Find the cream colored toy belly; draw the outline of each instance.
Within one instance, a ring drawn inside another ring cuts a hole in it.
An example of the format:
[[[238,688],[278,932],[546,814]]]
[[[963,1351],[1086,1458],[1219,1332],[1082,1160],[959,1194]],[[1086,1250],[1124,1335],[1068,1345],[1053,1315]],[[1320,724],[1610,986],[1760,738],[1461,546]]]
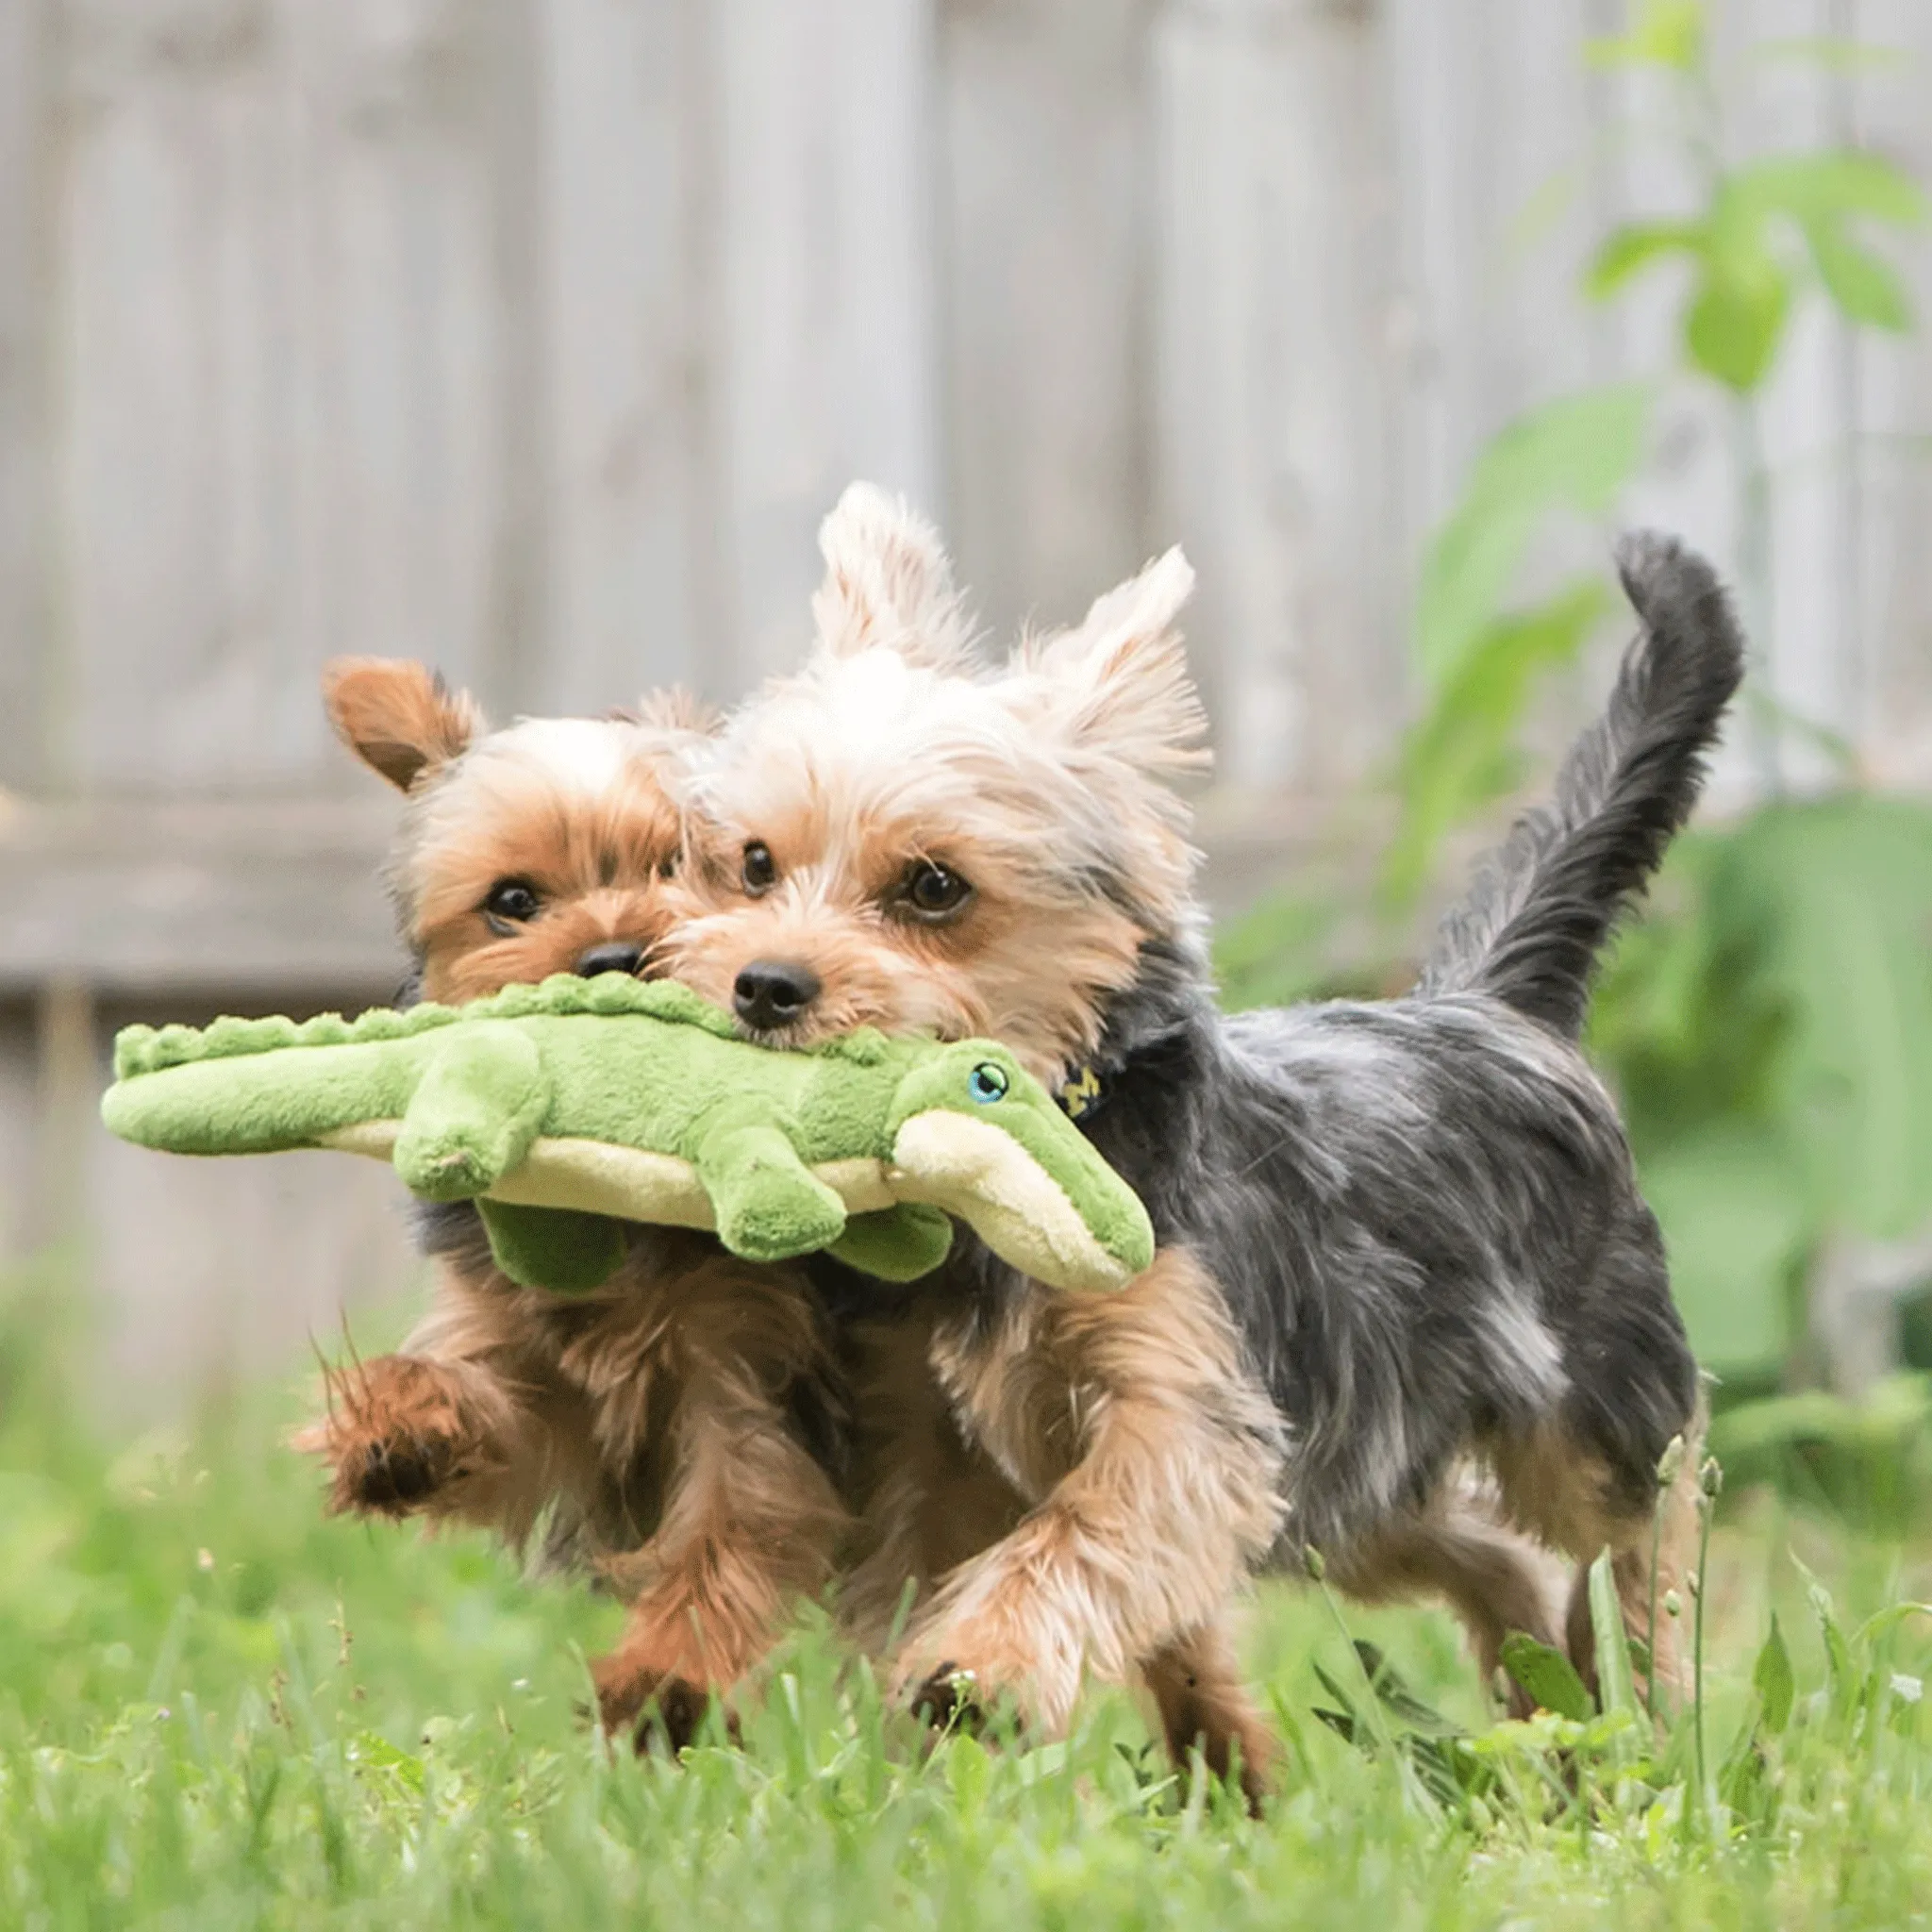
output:
[[[716,1225],[711,1204],[691,1165],[680,1158],[588,1140],[540,1137],[519,1165],[487,1191],[488,1197],[513,1205],[575,1210],[706,1230]],[[862,1213],[891,1208],[899,1198],[889,1188],[885,1165],[876,1159],[858,1158],[819,1164],[810,1171],[841,1198],[850,1213]],[[322,1146],[390,1161],[402,1127],[401,1120],[361,1123],[323,1136]]]

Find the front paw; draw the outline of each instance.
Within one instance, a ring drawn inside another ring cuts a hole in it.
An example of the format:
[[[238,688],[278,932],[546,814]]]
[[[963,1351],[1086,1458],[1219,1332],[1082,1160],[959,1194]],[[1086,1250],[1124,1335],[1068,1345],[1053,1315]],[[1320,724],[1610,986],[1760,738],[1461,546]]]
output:
[[[989,1698],[975,1673],[947,1660],[929,1673],[923,1680],[901,1691],[901,1700],[923,1722],[936,1729],[981,1739],[991,1727],[998,1700]],[[1016,1721],[1024,1728],[1024,1716]]]
[[[1009,1727],[1020,1732],[1051,1737],[1063,1729],[1077,1695],[1079,1681],[1077,1662],[1071,1671],[1054,1668],[1009,1632],[991,1633],[962,1625],[935,1629],[922,1639],[917,1634],[900,1659],[891,1683],[897,1701],[937,1726],[981,1736],[989,1729]]]
[[[454,1378],[439,1363],[393,1355],[326,1372],[329,1413],[293,1438],[293,1447],[321,1456],[330,1469],[330,1512],[367,1514],[400,1519],[429,1507],[457,1481],[475,1472],[485,1458]]]
[[[641,1671],[619,1654],[595,1659],[591,1666],[599,1721],[608,1738],[616,1739],[628,1733],[639,1755],[659,1750],[674,1757],[697,1741],[715,1698],[708,1689],[676,1674]],[[738,1716],[720,1702],[720,1713],[725,1733],[734,1744],[741,1740]]]

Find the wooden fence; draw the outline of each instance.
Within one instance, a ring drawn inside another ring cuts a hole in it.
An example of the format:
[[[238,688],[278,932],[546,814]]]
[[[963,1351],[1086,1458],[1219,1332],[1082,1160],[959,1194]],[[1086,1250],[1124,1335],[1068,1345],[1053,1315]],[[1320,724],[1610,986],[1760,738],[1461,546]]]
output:
[[[991,623],[1066,616],[1167,541],[1185,540],[1204,577],[1191,635],[1220,735],[1219,891],[1237,897],[1389,749],[1407,706],[1405,614],[1418,547],[1497,425],[1569,386],[1658,368],[1668,350],[1655,304],[1588,313],[1574,290],[1590,241],[1621,212],[1679,192],[1645,81],[1591,67],[1585,42],[1620,24],[1620,0],[0,0],[0,1192],[13,1241],[82,1230],[109,1311],[103,1381],[160,1402],[224,1367],[286,1358],[291,1336],[411,1269],[385,1177],[296,1158],[202,1171],[109,1146],[89,1125],[105,1032],[119,1018],[349,1002],[388,993],[400,967],[374,875],[389,809],[328,741],[314,698],[317,666],[344,649],[431,658],[501,713],[601,708],[674,678],[728,699],[801,648],[817,518],[854,475],[899,487],[941,513]],[[1769,408],[1778,631],[1764,642],[1778,694],[1902,779],[1932,773],[1924,340],[1860,340],[1807,312]],[[1730,0],[1719,25],[1731,136],[1742,149],[1859,138],[1932,175],[1932,10],[1916,0]],[[1640,508],[1727,554],[1736,479],[1715,411],[1682,397]],[[1902,49],[1896,60],[1827,67],[1751,50],[1827,34]],[[1907,267],[1932,295],[1932,247],[1916,242]]]

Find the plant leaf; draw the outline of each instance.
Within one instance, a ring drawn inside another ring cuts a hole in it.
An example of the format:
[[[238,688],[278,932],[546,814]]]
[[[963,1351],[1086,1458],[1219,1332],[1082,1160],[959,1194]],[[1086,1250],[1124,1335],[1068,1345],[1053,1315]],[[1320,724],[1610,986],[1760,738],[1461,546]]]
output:
[[[1833,303],[1849,321],[1903,334],[1910,330],[1914,317],[1910,299],[1900,277],[1888,261],[1861,245],[1834,222],[1816,218],[1802,225],[1823,285]]]
[[[1364,1750],[1366,1755],[1374,1757],[1374,1739],[1370,1736],[1365,1741],[1360,1733],[1357,1721],[1352,1716],[1319,1707],[1310,1707],[1314,1716],[1352,1745]]]
[[[1589,1567],[1588,1592],[1594,1637],[1599,1702],[1606,1716],[1621,1713],[1636,1719],[1640,1708],[1633,1681],[1621,1602],[1616,1588],[1611,1553],[1607,1547]],[[1613,1755],[1624,1756],[1630,1738],[1613,1739]]]
[[[1820,1580],[1793,1553],[1790,1559],[1805,1583],[1807,1599],[1823,1638],[1826,1656],[1829,1705],[1834,1717],[1842,1722],[1849,1719],[1857,1704],[1861,1686],[1843,1631],[1837,1618],[1832,1597]]]
[[[1357,1639],[1355,1646],[1363,1670],[1376,1696],[1389,1712],[1411,1731],[1436,1740],[1466,1737],[1465,1729],[1431,1707],[1412,1691],[1379,1647],[1367,1640]]]
[[[1725,184],[1724,193],[1757,208],[1774,209],[1802,221],[1819,217],[1858,216],[1899,226],[1917,226],[1926,219],[1926,195],[1911,176],[1881,156],[1861,149],[1834,149],[1807,153],[1772,156],[1738,170]]]
[[[1765,1822],[1772,1790],[1768,1774],[1769,1769],[1757,1724],[1748,1720],[1740,1729],[1718,1774],[1718,1795],[1724,1806],[1739,1818],[1754,1824]]]
[[[1416,639],[1422,669],[1432,687],[1441,688],[1453,678],[1476,644],[1497,623],[1524,553],[1544,518],[1565,508],[1593,518],[1607,512],[1644,458],[1652,395],[1642,385],[1616,385],[1566,396],[1517,418],[1499,433],[1474,463],[1457,507],[1433,538],[1422,567],[1415,613]]]
[[[1750,1122],[1732,1119],[1691,1129],[1641,1162],[1643,1191],[1664,1232],[1674,1295],[1698,1357],[1718,1373],[1740,1376],[1774,1371],[1784,1362],[1792,1341],[1788,1287],[1809,1244],[1804,1177],[1798,1159],[1774,1133]]]
[[[1332,942],[1344,910],[1340,900],[1291,886],[1270,895],[1236,920],[1222,924],[1214,939],[1214,958],[1224,1006],[1228,1011],[1261,1006],[1289,1006],[1332,990]]]
[[[1731,843],[1712,886],[1716,916],[1756,927],[1766,986],[1793,1019],[1767,1096],[1796,1156],[1814,1226],[1848,1228],[1879,1240],[1907,1238],[1932,1217],[1932,813],[1920,802],[1857,793],[1761,811]]]
[[[1538,1707],[1581,1723],[1595,1715],[1595,1702],[1567,1656],[1519,1631],[1506,1638],[1501,1647],[1501,1660],[1509,1676],[1535,1701]]]
[[[1351,1696],[1328,1672],[1319,1659],[1314,1659],[1312,1668],[1325,1692],[1332,1698],[1353,1721],[1356,1716],[1356,1707]]]
[[[1753,1684],[1761,1703],[1764,1727],[1773,1736],[1782,1735],[1789,1724],[1795,1696],[1795,1679],[1775,1611],[1772,1612],[1769,1635],[1760,1650],[1753,1673]]]
[[[1873,70],[1909,67],[1912,55],[1904,48],[1829,36],[1796,36],[1763,42],[1750,50],[1754,58],[1769,63],[1787,61],[1812,66],[1827,72],[1854,74]]]
[[[1665,66],[1685,74],[1693,73],[1701,62],[1706,11],[1701,0],[1642,0],[1630,31],[1624,36],[1591,41],[1586,52],[1591,64],[1601,67],[1641,64]]]
[[[1686,347],[1695,365],[1740,393],[1752,391],[1762,382],[1774,359],[1790,308],[1790,289],[1788,275],[1765,245],[1760,225],[1733,221],[1713,231],[1713,240],[1703,255],[1703,270],[1683,324]]]
[[[1583,287],[1590,299],[1602,301],[1617,291],[1645,267],[1667,255],[1701,255],[1708,242],[1707,225],[1699,221],[1655,221],[1625,224],[1615,229],[1604,242],[1586,273]]]
[[[1887,1607],[1875,1613],[1858,1627],[1852,1640],[1854,1648],[1863,1652],[1907,1620],[1916,1617],[1932,1618],[1932,1604],[1913,1602],[1899,1602]]]
[[[1497,621],[1470,641],[1455,673],[1409,735],[1399,777],[1404,812],[1384,865],[1381,892],[1391,905],[1407,904],[1424,884],[1441,837],[1458,821],[1508,788],[1513,770],[1509,754],[1535,680],[1544,670],[1573,661],[1608,606],[1607,592],[1596,578],[1574,581],[1546,603],[1522,615]]]

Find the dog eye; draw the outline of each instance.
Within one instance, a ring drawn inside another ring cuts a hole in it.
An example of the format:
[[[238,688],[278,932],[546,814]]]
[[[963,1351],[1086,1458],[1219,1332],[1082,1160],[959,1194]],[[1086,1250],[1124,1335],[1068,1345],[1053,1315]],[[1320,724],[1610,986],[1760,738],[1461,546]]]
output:
[[[777,868],[768,846],[761,841],[755,841],[747,843],[743,849],[741,870],[742,884],[748,892],[756,894],[768,891],[777,881]]]
[[[511,878],[498,881],[491,888],[484,902],[483,910],[487,919],[500,930],[508,925],[525,924],[535,918],[541,908],[541,899],[536,890],[526,881]]]
[[[913,917],[929,921],[941,921],[959,910],[972,896],[973,887],[961,875],[935,860],[917,860],[908,871],[898,891],[901,907]]]

